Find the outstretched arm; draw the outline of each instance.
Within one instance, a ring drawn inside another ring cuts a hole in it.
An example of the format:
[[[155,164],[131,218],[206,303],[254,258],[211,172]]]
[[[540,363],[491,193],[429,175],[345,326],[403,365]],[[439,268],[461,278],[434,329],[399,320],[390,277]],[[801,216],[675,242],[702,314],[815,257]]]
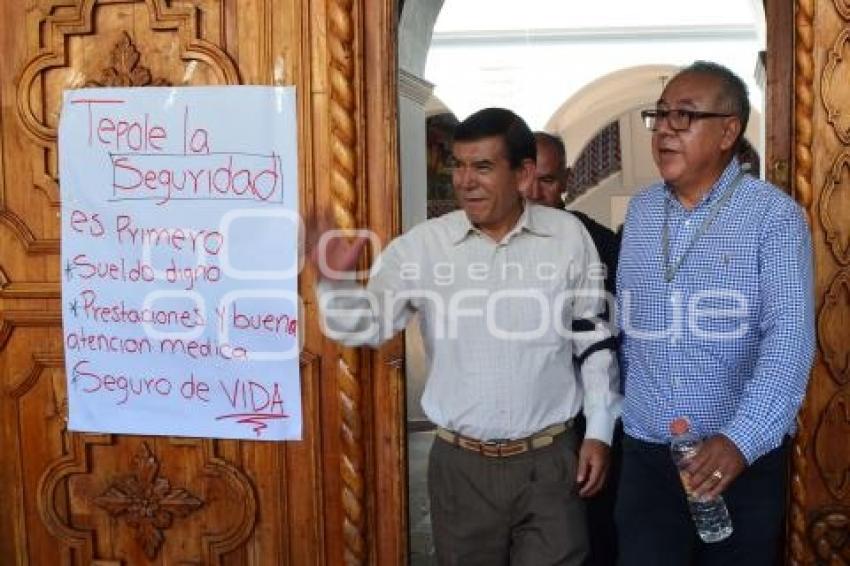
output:
[[[397,240],[393,241],[374,263],[367,288],[359,284],[354,277],[354,270],[369,238],[362,235],[347,239],[343,234],[325,230],[319,235],[313,235],[314,244],[310,257],[320,276],[317,286],[317,296],[322,330],[327,337],[348,346],[376,346],[387,340],[406,325],[413,311],[408,301],[400,297],[399,292],[403,290],[403,282],[399,275],[403,245]]]

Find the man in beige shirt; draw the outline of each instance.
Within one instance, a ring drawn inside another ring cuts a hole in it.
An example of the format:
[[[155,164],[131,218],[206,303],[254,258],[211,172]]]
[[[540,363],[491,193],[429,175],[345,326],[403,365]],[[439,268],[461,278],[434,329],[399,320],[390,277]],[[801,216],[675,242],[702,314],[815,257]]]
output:
[[[589,235],[576,219],[559,211],[524,202],[519,192],[534,180],[535,139],[525,123],[509,110],[490,108],[473,114],[457,127],[453,145],[453,184],[461,209],[419,225],[390,243],[376,262],[365,290],[345,274],[352,271],[366,240],[325,239],[313,254],[322,275],[318,290],[323,329],[328,336],[347,345],[378,345],[401,329],[418,312],[430,368],[422,403],[426,415],[439,427],[429,462],[429,492],[437,555],[441,564],[483,565],[502,564],[543,566],[582,563],[587,554],[587,536],[582,498],[597,492],[605,481],[613,426],[620,409],[616,363],[609,345],[610,330],[597,316],[605,309],[601,275],[593,268],[599,261]],[[582,408],[587,420],[587,434],[580,448],[569,423]],[[578,376],[574,370],[573,356],[585,357]]]

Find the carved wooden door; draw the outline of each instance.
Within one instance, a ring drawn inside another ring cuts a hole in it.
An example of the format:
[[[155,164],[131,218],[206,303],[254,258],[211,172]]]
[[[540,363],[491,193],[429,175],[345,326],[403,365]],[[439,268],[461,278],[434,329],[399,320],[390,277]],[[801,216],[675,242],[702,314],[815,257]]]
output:
[[[850,564],[850,329],[850,168],[850,48],[850,3],[846,0],[796,0],[795,5],[795,57],[796,67],[794,93],[795,143],[794,194],[807,211],[813,234],[816,265],[816,320],[818,336],[818,353],[806,401],[798,422],[799,430],[794,447],[791,483],[790,543],[787,554],[791,564]]]
[[[398,342],[374,353],[341,350],[321,337],[315,318],[312,273],[302,272],[299,283],[307,308],[301,317],[304,348],[301,359],[304,441],[282,443],[73,433],[66,430],[67,408],[60,319],[59,210],[56,134],[62,89],[87,85],[145,86],[150,85],[294,84],[298,88],[300,209],[308,214],[329,206],[342,226],[368,225],[384,238],[397,229],[397,192],[394,129],[393,3],[347,0],[11,0],[0,3],[0,194],[0,563],[22,565],[273,564],[399,564],[405,561],[405,527],[402,398]]]

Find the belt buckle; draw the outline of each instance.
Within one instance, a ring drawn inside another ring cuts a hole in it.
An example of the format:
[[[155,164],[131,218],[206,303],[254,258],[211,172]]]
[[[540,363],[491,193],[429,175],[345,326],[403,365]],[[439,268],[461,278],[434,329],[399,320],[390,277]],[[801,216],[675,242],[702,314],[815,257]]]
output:
[[[481,454],[491,457],[502,457],[502,449],[505,445],[507,439],[493,439],[486,441],[481,441],[479,444]]]

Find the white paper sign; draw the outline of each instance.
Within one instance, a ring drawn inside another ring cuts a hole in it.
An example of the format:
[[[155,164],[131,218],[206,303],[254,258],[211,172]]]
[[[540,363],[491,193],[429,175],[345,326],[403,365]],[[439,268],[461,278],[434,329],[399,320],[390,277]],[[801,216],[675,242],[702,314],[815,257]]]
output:
[[[296,110],[293,87],[185,87],[179,88],[80,89],[65,92],[59,134],[62,222],[63,323],[69,406],[69,429],[81,431],[274,440],[300,439],[302,426],[299,363],[297,274],[299,270],[298,253]]]

